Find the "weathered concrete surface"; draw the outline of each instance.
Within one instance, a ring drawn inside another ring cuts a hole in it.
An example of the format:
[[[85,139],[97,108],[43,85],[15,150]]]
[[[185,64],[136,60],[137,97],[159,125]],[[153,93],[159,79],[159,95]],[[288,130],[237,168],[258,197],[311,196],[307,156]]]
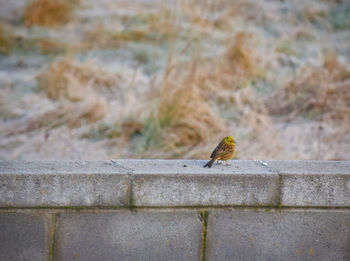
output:
[[[49,222],[50,218],[46,215],[37,215],[22,213],[0,213],[0,260],[2,261],[17,260],[15,261],[34,260],[39,261],[44,260],[48,260],[49,254]]]
[[[72,161],[64,160],[53,160],[31,161],[24,161],[20,160],[10,161],[0,161],[0,175],[7,174],[13,175],[30,174],[62,174],[60,175],[69,174],[117,174],[126,174],[132,171],[120,165],[115,161],[108,160],[104,161],[86,161],[76,160]]]
[[[177,175],[186,174],[201,175],[224,174],[239,174],[254,175],[259,174],[274,173],[274,171],[267,168],[258,161],[235,160],[228,162],[230,163],[229,167],[224,164],[214,164],[212,168],[203,168],[203,167],[207,161],[203,160],[133,160],[119,159],[117,160],[112,160],[112,162],[132,171],[132,173],[139,175],[156,174],[179,174]]]
[[[350,162],[324,161],[271,161],[267,162],[268,166],[280,173],[282,178],[281,186],[281,206],[309,206],[350,207]]]
[[[269,205],[278,205],[278,187],[279,183],[278,176],[269,174],[261,175],[224,175],[213,175],[209,176],[203,175],[183,175],[179,176],[173,175],[142,175],[135,177],[134,183],[133,194],[134,206],[207,206],[240,205],[244,206]]]
[[[125,160],[119,160],[116,162],[133,170],[133,202],[135,206],[202,206],[225,205],[277,205],[279,197],[278,193],[279,179],[278,174],[271,171],[254,161],[232,161],[230,166],[220,165],[216,165],[210,169],[202,167],[206,161],[197,161],[183,160],[179,161],[169,160],[135,160],[131,161]]]
[[[129,202],[130,189],[130,184],[127,174],[127,170],[115,164],[108,161],[91,162],[75,161],[49,161],[35,162],[14,161],[10,162],[0,162],[0,207],[43,207],[88,206],[128,206]]]
[[[341,175],[335,174],[333,175],[283,175],[282,188],[282,206],[307,206],[336,207],[350,207],[350,179],[349,175]]]
[[[206,161],[180,160],[110,160],[108,161],[41,161],[37,162],[23,161],[0,161],[0,207],[33,207],[37,206],[56,207],[89,206],[93,207],[102,206],[116,207],[123,206],[165,207],[186,206],[273,206],[281,205],[285,206],[350,207],[350,162],[298,161],[230,161],[231,166],[215,165],[210,169],[202,167]]]
[[[284,161],[231,161],[231,166],[215,165],[210,169],[202,168],[206,161],[176,160],[111,160],[107,161],[0,161],[0,260],[48,260],[50,249],[54,260],[200,260],[202,247],[206,248],[206,260],[349,260],[350,246],[350,162]],[[208,211],[207,244],[202,246],[203,219],[198,214],[204,210]],[[55,234],[54,247],[50,248],[49,233]],[[56,226],[49,226],[52,214],[56,214]],[[51,209],[20,209],[30,207],[55,207]],[[125,207],[132,209],[106,209],[104,208]],[[90,210],[73,207],[94,207]],[[271,207],[282,206],[277,210]]]
[[[139,211],[117,210],[101,213],[88,213],[64,214],[59,216],[56,235],[55,260],[65,260],[63,261],[76,260],[92,261],[101,260],[199,260],[201,243],[201,232],[202,224],[198,217],[198,213],[179,210],[175,212],[157,211]]]
[[[279,161],[258,161],[261,162],[265,162],[267,167],[277,170],[283,174],[296,175],[317,174],[328,175],[341,174],[350,175],[350,161],[322,161],[310,160],[306,161],[301,160],[289,161],[287,160]]]
[[[302,210],[298,211],[276,211],[266,212],[242,211],[216,210],[209,213],[208,231],[207,238],[208,242],[206,250],[208,260],[223,260],[227,261],[234,260],[246,261],[257,260],[289,260],[298,261],[316,260],[320,261],[325,260],[329,261],[336,260],[348,260],[349,256],[350,240],[350,211],[306,211]]]

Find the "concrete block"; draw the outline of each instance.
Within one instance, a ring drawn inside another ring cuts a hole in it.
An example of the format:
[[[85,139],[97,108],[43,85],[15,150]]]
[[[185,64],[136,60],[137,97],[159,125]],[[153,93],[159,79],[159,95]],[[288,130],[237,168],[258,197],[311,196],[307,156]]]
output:
[[[256,174],[275,173],[271,170],[262,165],[260,161],[244,160],[233,160],[229,161],[229,167],[225,163],[221,164],[214,164],[212,168],[202,168],[208,160],[159,160],[155,159],[149,160],[138,160],[119,159],[115,160],[112,160],[112,162],[126,169],[131,171],[135,174],[192,174],[196,175],[201,174],[205,175],[218,174]]]
[[[36,215],[24,213],[0,213],[0,260],[5,261],[14,260],[18,261],[31,260],[39,261],[48,260],[49,256],[49,218],[45,215]]]
[[[38,206],[43,207],[90,206],[125,206],[129,205],[130,185],[126,170],[119,166],[108,162],[94,162],[68,161],[53,161],[35,162],[16,161],[12,162],[0,162],[0,207],[34,207]]]
[[[350,207],[350,162],[348,161],[339,162],[335,161],[272,161],[267,164],[282,175],[281,202],[283,206],[301,206],[344,207]]]
[[[350,247],[350,211],[310,210],[306,211],[302,210],[290,210],[265,212],[249,210],[244,211],[232,210],[217,210],[209,213],[206,255],[209,260],[235,260],[246,261],[257,260],[261,261],[268,260],[291,260],[296,261],[319,260],[348,260]]]
[[[270,167],[283,174],[293,174],[297,175],[316,174],[321,174],[325,175],[330,174],[330,175],[339,174],[343,174],[350,175],[350,161],[330,161],[302,160],[295,160],[291,161],[289,160],[279,161],[265,161],[266,167]]]
[[[175,212],[157,211],[137,211],[117,210],[103,213],[87,213],[63,214],[58,218],[55,259],[64,261],[75,260],[93,261],[102,260],[199,260],[201,243],[201,232],[202,224],[196,212],[189,212],[179,210]]]
[[[338,174],[330,175],[287,175],[282,175],[282,187],[281,191],[282,195],[281,200],[283,206],[307,206],[338,207],[350,207],[350,175],[336,175]]]
[[[231,166],[215,165],[210,169],[202,167],[206,161],[196,160],[112,160],[105,161],[0,161],[0,207],[60,207],[83,206],[91,207],[108,206],[113,207],[133,205],[139,207],[212,206],[272,206],[280,203],[284,206],[336,207],[350,207],[350,162],[304,161],[230,161]]]
[[[120,162],[121,165],[129,167],[133,169],[133,200],[135,206],[202,206],[225,205],[241,205],[245,206],[254,205],[277,205],[279,198],[279,179],[278,174],[270,171],[254,161],[232,161],[231,166],[215,165],[211,169],[203,168],[205,161],[141,161],[124,162]]]
[[[134,206],[208,206],[240,205],[244,206],[267,205],[278,205],[278,176],[269,174],[263,175],[240,175],[213,175],[209,176],[203,175],[147,175],[135,177],[134,184],[133,194]]]
[[[125,174],[130,173],[130,170],[125,168],[119,164],[115,161],[110,160],[102,161],[93,161],[71,160],[53,160],[31,161],[22,160],[6,161],[0,161],[0,175],[3,174],[17,175],[24,174],[91,174]]]

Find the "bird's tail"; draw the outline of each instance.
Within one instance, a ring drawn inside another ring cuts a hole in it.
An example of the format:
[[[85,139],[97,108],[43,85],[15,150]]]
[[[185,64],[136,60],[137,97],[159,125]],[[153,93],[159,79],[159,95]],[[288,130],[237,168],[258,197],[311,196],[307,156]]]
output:
[[[204,165],[204,169],[206,167],[211,168],[216,159],[215,157],[213,158]]]

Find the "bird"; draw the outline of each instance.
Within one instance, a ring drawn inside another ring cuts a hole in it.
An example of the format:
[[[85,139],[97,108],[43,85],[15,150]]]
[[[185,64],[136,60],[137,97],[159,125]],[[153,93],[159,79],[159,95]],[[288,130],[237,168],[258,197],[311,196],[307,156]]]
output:
[[[227,161],[233,158],[234,157],[235,149],[235,141],[233,137],[232,136],[228,136],[224,138],[223,138],[211,154],[210,158],[212,159],[204,165],[204,169],[206,167],[211,168],[211,167],[215,161],[216,160],[221,160],[226,161],[226,167],[227,165],[228,167],[228,163]]]

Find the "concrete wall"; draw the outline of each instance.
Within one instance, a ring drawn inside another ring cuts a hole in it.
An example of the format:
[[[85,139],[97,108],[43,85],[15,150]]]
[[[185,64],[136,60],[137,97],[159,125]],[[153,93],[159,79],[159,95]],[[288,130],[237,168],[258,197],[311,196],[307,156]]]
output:
[[[0,161],[0,260],[194,260],[350,260],[350,162],[298,161],[232,161],[230,166],[216,165],[209,169],[203,169],[204,161],[166,160],[112,160],[108,161],[45,161],[37,162],[15,161]]]

